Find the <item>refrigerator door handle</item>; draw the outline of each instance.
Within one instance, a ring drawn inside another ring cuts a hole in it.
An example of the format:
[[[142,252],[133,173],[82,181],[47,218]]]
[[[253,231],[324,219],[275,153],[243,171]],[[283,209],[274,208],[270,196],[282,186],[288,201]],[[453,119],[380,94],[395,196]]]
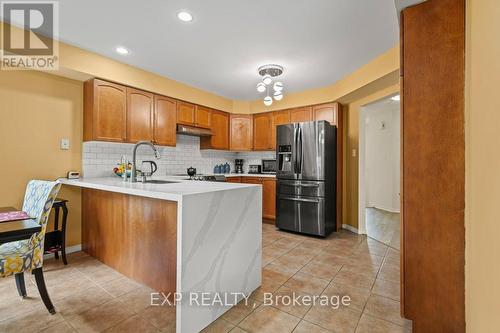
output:
[[[293,155],[292,153],[293,162],[292,160],[295,176],[298,172],[297,157],[297,148],[298,130],[298,124],[293,124],[294,129],[293,142],[293,149],[292,147]]]
[[[287,197],[281,196],[280,199],[292,201],[302,202],[306,202],[319,203],[320,201],[316,199],[307,199],[303,198]]]
[[[307,187],[319,187],[319,184],[312,184],[302,183],[298,182],[290,183],[283,182],[282,185],[285,186],[290,186]]]
[[[302,133],[302,129],[299,124],[298,127],[298,138],[297,151],[299,151],[301,152],[297,154],[298,162],[298,172],[296,173],[301,174],[302,172],[302,165],[303,153],[303,149],[302,144],[303,146]]]

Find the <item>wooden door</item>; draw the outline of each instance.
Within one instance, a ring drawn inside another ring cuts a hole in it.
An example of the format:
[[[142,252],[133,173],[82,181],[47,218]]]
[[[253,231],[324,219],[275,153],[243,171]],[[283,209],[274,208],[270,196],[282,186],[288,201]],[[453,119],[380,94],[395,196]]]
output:
[[[308,107],[295,108],[295,109],[290,110],[290,121],[291,123],[312,121],[313,119],[312,111],[312,107],[308,106]]]
[[[247,151],[252,150],[253,121],[252,115],[230,114],[230,149],[237,151]]]
[[[262,188],[263,194],[262,192],[263,200],[263,216],[265,219],[276,220],[276,179],[269,177],[263,177],[262,180],[263,190]]]
[[[337,115],[339,108],[339,103],[333,102],[335,103],[329,103],[318,105],[313,106],[313,117],[315,121],[320,120],[325,120],[329,122],[333,125],[337,125],[339,121],[338,120]]]
[[[154,97],[151,93],[131,88],[127,88],[127,142],[134,143],[145,140],[146,141],[153,141],[153,113]]]
[[[214,134],[210,137],[202,137],[200,143],[200,149],[210,149],[229,150],[229,115],[228,113],[216,110],[211,110],[211,129]]]
[[[196,127],[210,128],[211,126],[211,110],[208,108],[201,106],[196,106],[195,111],[195,118],[194,123]]]
[[[176,101],[170,98],[158,95],[154,95],[154,143],[163,146],[176,146]]]
[[[403,10],[402,31],[402,124],[402,206],[402,303],[405,317],[413,320],[413,332],[465,332],[465,239],[464,220],[465,198],[464,76],[465,70],[465,0],[443,0],[426,2]]]
[[[254,115],[253,128],[253,148],[258,151],[273,150],[273,146],[271,142],[272,138],[272,126],[273,122],[272,117],[272,113],[262,113]]]
[[[235,183],[241,183],[241,177],[227,177],[226,180],[226,182]]]
[[[177,123],[188,125],[192,125],[193,126],[195,122],[195,112],[196,106],[193,104],[181,101],[177,101]]]
[[[270,141],[272,149],[276,149],[276,126],[290,123],[290,111],[288,110],[281,110],[283,111],[278,111],[272,112],[272,120],[273,122]]]
[[[88,141],[93,140],[116,142],[125,142],[126,138],[126,108],[127,100],[126,87],[124,86],[96,79],[85,82],[84,97],[84,140]]]

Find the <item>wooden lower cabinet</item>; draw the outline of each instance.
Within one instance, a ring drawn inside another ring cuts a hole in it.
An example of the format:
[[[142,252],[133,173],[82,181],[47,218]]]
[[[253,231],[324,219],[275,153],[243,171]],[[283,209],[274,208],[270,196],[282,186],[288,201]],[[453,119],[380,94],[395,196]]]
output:
[[[227,177],[226,180],[226,182],[235,183],[241,183],[241,178],[243,177]]]
[[[276,220],[276,179],[272,178],[262,178],[263,204],[263,216],[265,219]]]
[[[263,211],[262,214],[265,223],[273,223],[269,220],[276,220],[276,179],[271,177],[265,177],[243,176],[240,177],[228,177],[226,180],[227,182],[240,183],[257,184],[262,185],[262,207]]]
[[[168,293],[176,291],[177,202],[162,200],[91,189],[82,189],[82,250],[128,277],[142,283],[156,291]]]

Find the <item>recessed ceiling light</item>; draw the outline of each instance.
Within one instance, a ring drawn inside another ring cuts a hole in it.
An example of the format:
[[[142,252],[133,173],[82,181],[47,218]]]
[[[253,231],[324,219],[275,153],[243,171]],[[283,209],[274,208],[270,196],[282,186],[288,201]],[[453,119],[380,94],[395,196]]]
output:
[[[392,97],[391,96],[391,100],[396,101],[400,101],[400,95],[397,95]]]
[[[184,11],[182,11],[177,14],[178,19],[185,22],[189,22],[193,20],[193,16],[188,12]]]
[[[130,52],[129,51],[127,48],[123,47],[119,46],[121,47],[116,47],[116,52],[122,55],[126,55]]]

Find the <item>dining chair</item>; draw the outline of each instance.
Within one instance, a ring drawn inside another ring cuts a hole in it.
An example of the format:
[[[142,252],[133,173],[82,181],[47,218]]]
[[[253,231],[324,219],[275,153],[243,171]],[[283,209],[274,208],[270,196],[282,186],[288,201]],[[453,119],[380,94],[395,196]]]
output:
[[[24,272],[31,271],[35,278],[38,290],[43,301],[46,307],[51,314],[56,313],[47,291],[42,270],[43,263],[44,241],[48,220],[52,205],[62,184],[56,182],[37,180],[31,180],[28,184],[26,190],[22,210],[27,213],[30,217],[34,218],[41,227],[41,231],[32,235],[31,239],[11,242],[0,245],[0,277],[6,277],[14,275],[19,295],[24,298],[27,297],[24,276]]]

